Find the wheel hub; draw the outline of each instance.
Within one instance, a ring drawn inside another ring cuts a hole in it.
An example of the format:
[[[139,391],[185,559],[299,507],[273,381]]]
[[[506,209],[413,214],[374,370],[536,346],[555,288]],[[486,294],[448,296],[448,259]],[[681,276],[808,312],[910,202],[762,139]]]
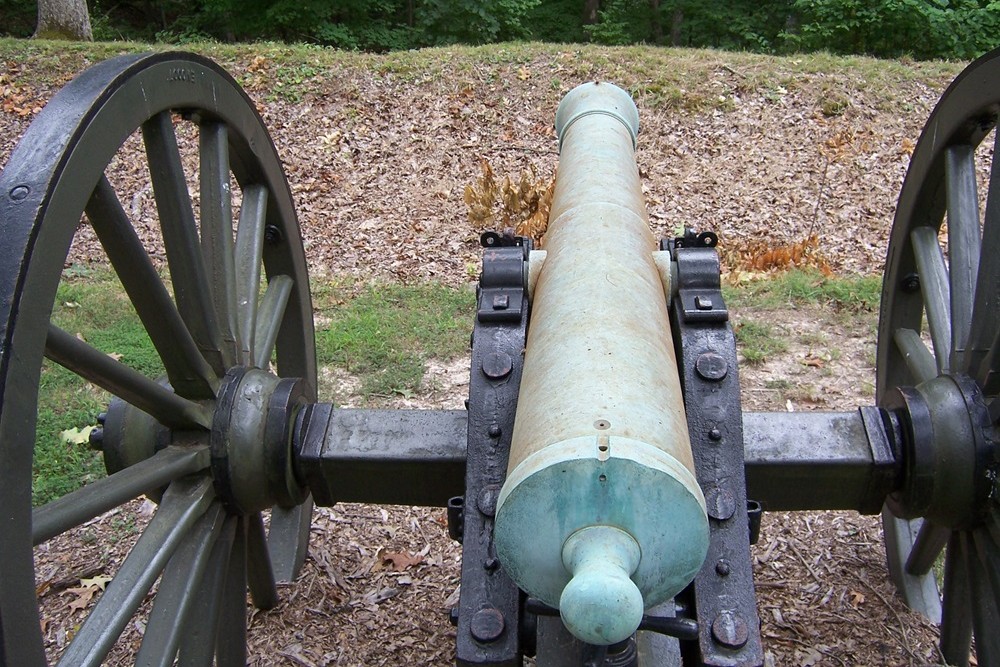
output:
[[[276,505],[289,507],[300,504],[308,495],[294,471],[291,442],[291,433],[296,411],[307,403],[306,384],[299,378],[282,379],[260,369],[237,367],[228,372],[221,387],[212,426],[210,441],[213,474],[217,492],[229,509],[241,513],[255,512]]]
[[[972,379],[964,375],[941,375],[917,386],[896,388],[886,395],[885,406],[898,422],[902,444],[905,473],[902,488],[890,495],[886,501],[893,513],[902,518],[924,517],[952,530],[969,528],[979,523],[986,514],[989,499],[996,495],[997,463],[995,459],[996,436],[982,392]]]

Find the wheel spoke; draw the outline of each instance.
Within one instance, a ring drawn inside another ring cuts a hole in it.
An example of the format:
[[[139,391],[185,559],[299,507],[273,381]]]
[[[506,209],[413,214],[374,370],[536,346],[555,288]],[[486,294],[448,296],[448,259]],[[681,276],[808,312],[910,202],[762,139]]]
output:
[[[948,542],[951,533],[949,529],[937,525],[925,518],[920,528],[906,562],[905,568],[907,573],[916,576],[921,576],[929,572],[937,557]]]
[[[889,572],[897,589],[908,607],[922,614],[937,625],[941,622],[941,600],[936,579],[932,573],[918,576],[907,573],[905,565],[923,521],[919,519],[908,520],[895,517],[887,507],[882,510],[882,522]]]
[[[979,206],[976,179],[974,147],[967,144],[948,146],[945,151],[950,289],[951,299],[952,351],[958,357],[963,354],[969,338],[969,329],[972,318],[974,292],[977,282],[981,245]],[[958,368],[963,367],[959,358],[950,367]]]
[[[90,382],[116,395],[152,416],[165,425],[176,428],[211,428],[211,414],[205,407],[182,397],[131,368],[54,325],[49,324],[45,353],[46,357],[81,376]]]
[[[225,515],[220,503],[213,503],[182,542],[164,570],[135,663],[144,667],[169,667],[173,665],[181,638],[181,633],[193,609],[195,599],[200,592],[201,582],[208,563],[211,550],[221,531]]]
[[[191,527],[206,510],[215,496],[211,479],[206,476],[175,481],[165,492],[158,511],[130,553],[60,660],[60,665],[82,667],[100,665],[129,620],[144,598],[180,542]]]
[[[966,548],[969,560],[970,582],[973,604],[973,623],[977,658],[980,665],[1000,665],[1000,610],[997,605],[998,601],[997,592],[1000,587],[1000,573],[996,572],[996,558],[1000,555],[983,530],[978,530],[966,537]]]
[[[143,494],[163,486],[174,480],[208,467],[210,462],[209,448],[205,447],[187,448],[169,446],[147,459],[83,487],[34,510],[32,516],[32,537],[34,546],[102,514]]]
[[[253,354],[258,303],[265,224],[268,195],[267,188],[259,184],[244,188],[236,239],[236,291],[238,318],[239,341],[242,355],[247,362],[255,361]]]
[[[203,579],[204,584],[186,623],[182,636],[178,660],[178,667],[211,667],[215,656],[216,639],[218,632],[220,606],[226,574],[233,545],[239,518],[234,516],[228,516],[225,521],[220,535],[213,547]]]
[[[994,393],[1000,389],[1000,339],[1000,329],[996,325],[996,316],[1000,309],[1000,262],[993,259],[1000,256],[1000,131],[994,130],[995,140],[984,218],[982,249],[981,256],[992,259],[981,263],[977,283],[966,363],[966,367],[978,381],[981,387],[987,387],[988,393]]]
[[[930,227],[916,227],[911,234],[911,241],[920,277],[920,285],[939,374],[948,371],[951,346],[950,296],[948,275],[941,248],[938,242],[935,230]]]
[[[270,609],[277,605],[278,597],[261,513],[257,512],[248,516],[247,537],[247,572],[249,589],[255,606],[260,609]]]
[[[210,291],[190,199],[169,111],[163,112],[142,124],[142,131],[172,282],[179,311],[203,355],[219,377],[229,368],[222,356],[221,334]]]
[[[922,383],[937,376],[937,369],[934,357],[915,330],[904,328],[895,330],[893,338],[916,384]]]
[[[314,504],[311,494],[299,505],[291,508],[273,507],[271,513],[268,546],[275,579],[282,582],[291,582],[296,578],[307,556],[312,514]]]
[[[201,125],[199,134],[200,154],[200,181],[201,241],[204,260],[208,268],[212,298],[222,331],[223,354],[228,366],[236,362],[236,287],[230,178],[228,132],[226,124],[213,122]]]
[[[217,667],[242,667],[246,666],[247,609],[246,600],[247,578],[247,521],[245,516],[241,516],[238,520],[233,546],[229,560],[222,597],[219,622],[220,633],[217,637],[216,646]]]
[[[162,361],[171,384],[180,395],[195,399],[213,398],[219,381],[197,347],[121,205],[117,195],[106,177],[102,176],[86,207],[86,213],[120,280]]]
[[[959,532],[954,532],[949,542],[945,564],[941,634],[941,651],[948,665],[965,667],[968,663],[972,628],[971,607],[966,550]]]
[[[280,328],[291,293],[294,281],[288,276],[280,275],[274,277],[270,280],[260,305],[256,327],[255,365],[259,368],[266,369],[270,361],[277,339]]]

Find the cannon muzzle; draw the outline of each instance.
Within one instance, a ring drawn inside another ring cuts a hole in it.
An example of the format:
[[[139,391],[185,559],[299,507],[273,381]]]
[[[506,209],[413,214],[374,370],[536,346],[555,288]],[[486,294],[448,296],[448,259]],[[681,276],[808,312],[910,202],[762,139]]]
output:
[[[578,86],[563,99],[555,118],[560,144],[559,172],[544,246],[546,253],[535,287],[507,479],[500,492],[495,528],[496,554],[519,587],[558,609],[568,630],[590,644],[611,644],[629,637],[638,627],[643,611],[681,592],[702,566],[708,547],[709,531],[704,498],[696,480],[667,308],[669,298],[653,257],[658,248],[649,227],[634,154],[639,114],[629,94],[610,84],[594,83]]]

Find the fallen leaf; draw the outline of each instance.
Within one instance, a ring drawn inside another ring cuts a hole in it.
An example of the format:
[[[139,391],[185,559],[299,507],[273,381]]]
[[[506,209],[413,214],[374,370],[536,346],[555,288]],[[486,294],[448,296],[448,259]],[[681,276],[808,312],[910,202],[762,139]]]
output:
[[[103,591],[104,591],[106,586],[112,579],[112,577],[105,575],[98,575],[91,578],[85,578],[80,580],[81,586],[90,587],[96,587]]]
[[[851,599],[850,602],[853,608],[857,608],[861,604],[863,604],[865,600],[865,596],[861,592],[855,591],[851,591],[850,594]]]
[[[825,361],[821,358],[813,356],[810,354],[805,357],[800,361],[803,365],[811,367],[820,368],[824,367]]]
[[[98,590],[95,586],[81,586],[67,589],[66,592],[74,596],[74,599],[69,602],[69,610],[75,611],[87,608]]]
[[[416,555],[412,556],[404,553],[385,553],[382,557],[383,564],[388,565],[395,571],[402,571],[412,566],[423,562],[423,557]]]
[[[92,425],[81,428],[73,428],[64,430],[60,432],[60,437],[62,441],[68,444],[72,444],[81,445],[89,442],[91,432],[97,427]]]

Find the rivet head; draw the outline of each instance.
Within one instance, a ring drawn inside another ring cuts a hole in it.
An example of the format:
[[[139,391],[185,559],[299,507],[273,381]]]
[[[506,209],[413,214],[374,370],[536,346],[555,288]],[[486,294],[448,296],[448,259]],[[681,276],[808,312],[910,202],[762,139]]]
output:
[[[708,435],[709,439],[716,442],[722,440],[722,434],[719,428],[713,428],[708,431]]]
[[[18,185],[11,189],[9,193],[9,197],[14,201],[21,201],[27,198],[30,193],[30,187],[23,185]]]
[[[724,357],[714,352],[707,352],[700,355],[696,361],[695,367],[699,376],[708,381],[719,381],[726,377],[728,370],[728,365]]]
[[[496,512],[498,498],[500,490],[500,486],[495,484],[491,484],[483,487],[477,497],[477,507],[482,514],[488,517],[493,517]]]
[[[491,424],[488,430],[488,435],[492,438],[498,438],[502,435],[502,431],[501,427],[497,424]]]
[[[511,358],[508,354],[500,352],[501,353],[491,353],[485,356],[482,362],[482,371],[488,378],[496,380],[502,379],[511,373],[513,366],[513,362]]]
[[[505,627],[504,615],[497,608],[486,608],[478,611],[472,616],[470,627],[470,631],[474,639],[480,642],[487,643],[495,641],[502,635]]]
[[[728,648],[737,649],[745,645],[749,637],[748,627],[744,619],[734,611],[722,611],[714,620],[712,624],[712,635],[716,642]]]
[[[712,518],[721,521],[727,520],[735,514],[736,504],[733,494],[726,490],[717,487],[711,489],[706,495],[706,507],[708,515]]]
[[[731,572],[731,567],[729,562],[725,559],[720,559],[715,566],[715,570],[718,575],[723,577],[728,576]]]

